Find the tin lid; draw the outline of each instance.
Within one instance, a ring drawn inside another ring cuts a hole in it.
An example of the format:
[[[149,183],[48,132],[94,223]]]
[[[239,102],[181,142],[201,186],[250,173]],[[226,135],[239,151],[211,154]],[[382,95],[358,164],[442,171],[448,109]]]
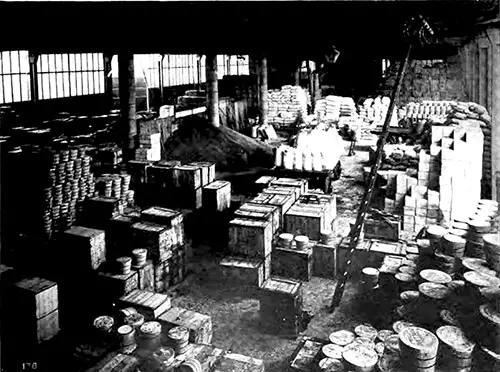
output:
[[[356,337],[352,343],[345,347],[350,346],[357,343],[357,344],[361,344],[371,349],[375,349],[375,342],[372,340],[366,337]]]
[[[448,326],[443,326],[437,329],[436,334],[441,341],[449,346],[454,350],[461,353],[472,353],[475,346],[475,343],[468,339],[462,329],[451,325],[446,325]]]
[[[445,285],[431,282],[424,282],[418,286],[418,288],[421,294],[427,297],[438,300],[444,299],[448,296],[450,291],[449,290]]]
[[[463,276],[466,281],[475,286],[482,287],[489,287],[491,286],[496,287],[500,286],[500,280],[496,277],[490,275],[475,271],[469,271],[465,273],[464,272]]]
[[[393,329],[398,335],[404,328],[415,326],[413,323],[405,321],[396,321],[393,325]]]
[[[147,249],[141,248],[136,249],[132,250],[132,254],[136,256],[146,255],[147,253]]]
[[[462,260],[462,265],[467,269],[471,271],[475,271],[480,272],[487,275],[496,276],[496,272],[489,267],[487,261],[483,259],[478,258],[474,258],[464,257]]]
[[[351,332],[346,330],[341,330],[334,332],[329,335],[329,339],[331,343],[342,346],[346,346],[354,341],[355,337],[354,333]]]
[[[397,353],[399,352],[399,336],[398,334],[394,334],[389,336],[385,339],[384,343],[386,350],[390,352]]]
[[[296,236],[295,239],[296,242],[306,244],[309,242],[309,238],[307,236],[299,235],[300,236]]]
[[[399,281],[407,283],[410,283],[415,281],[414,277],[411,275],[406,274],[402,273],[396,273],[395,276],[395,278]]]
[[[500,248],[500,234],[488,234],[483,236],[483,241],[484,239],[485,244],[496,247],[497,249]],[[493,252],[497,255],[500,255],[500,252]]]
[[[359,343],[355,343],[345,348],[343,352],[343,357],[345,361],[352,365],[357,366],[363,368],[367,368],[372,367],[376,365],[378,361],[378,356],[375,350],[364,345]]]
[[[131,325],[136,327],[142,325],[144,322],[144,317],[142,314],[138,313],[134,313],[127,316],[125,320],[127,324]]]
[[[173,340],[183,340],[188,337],[189,337],[189,331],[186,327],[180,326],[172,328],[168,332],[168,337]]]
[[[155,336],[160,334],[161,332],[161,325],[159,322],[151,321],[149,322],[145,322],[140,328],[141,333],[144,335]]]
[[[344,347],[339,345],[333,344],[327,344],[322,347],[322,352],[327,358],[340,359],[342,358],[342,354]]]
[[[356,335],[362,338],[366,338],[371,341],[375,340],[378,334],[378,332],[372,325],[368,324],[363,324],[356,326],[354,330]]]
[[[419,298],[420,294],[418,291],[408,290],[410,291],[405,291],[400,294],[400,298],[404,303],[408,303],[416,300]]]
[[[429,227],[428,225],[427,232],[428,234],[433,235],[438,237],[442,237],[443,236],[447,233],[447,229],[439,225],[430,225]]]
[[[461,325],[460,324],[458,320],[452,312],[448,310],[442,310],[440,313],[440,317],[442,321],[450,325],[457,326]]]
[[[421,271],[419,275],[423,280],[439,284],[446,284],[452,281],[452,280],[451,276],[441,271],[432,269],[426,269]]]
[[[406,266],[408,265],[403,265],[398,268],[398,271],[404,274],[412,275],[412,276],[416,274],[416,267]]]
[[[458,244],[465,244],[466,242],[467,241],[463,238],[459,236],[449,233],[442,238],[445,240],[451,243]]]
[[[399,335],[400,341],[407,346],[415,350],[437,350],[439,342],[438,338],[431,332],[425,329],[418,327],[408,327],[403,329]]]
[[[99,316],[94,320],[93,324],[95,328],[101,330],[105,331],[109,331],[113,326],[114,324],[114,320],[112,317],[108,316]]]
[[[491,322],[494,323],[498,326],[500,326],[500,312],[496,311],[491,304],[482,304],[479,309],[482,316],[487,319]]]
[[[391,330],[380,330],[377,335],[378,339],[383,342],[390,336],[394,334],[395,333]]]
[[[132,327],[129,325],[123,325],[119,327],[117,331],[119,335],[127,335],[133,332],[133,327]]]
[[[368,276],[378,277],[377,276],[379,275],[379,271],[375,268],[370,267],[366,267],[362,269],[362,273]]]

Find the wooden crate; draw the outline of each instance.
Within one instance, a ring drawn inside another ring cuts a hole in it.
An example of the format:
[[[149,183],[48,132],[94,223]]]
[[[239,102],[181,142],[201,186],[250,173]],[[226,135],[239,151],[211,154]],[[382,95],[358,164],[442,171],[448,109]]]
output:
[[[193,190],[198,189],[202,187],[202,168],[198,166],[186,165],[178,166],[174,168],[176,173],[178,174],[178,178],[179,182],[178,186],[182,189],[186,189]]]
[[[289,360],[289,372],[312,372],[316,370],[318,364],[321,359],[321,350],[323,346],[329,343],[328,341],[307,337],[303,337],[300,341],[290,359]]]
[[[271,278],[265,281],[260,291],[259,297],[261,305],[261,312],[264,310],[273,310],[270,312],[285,315],[298,315],[302,312],[303,298],[303,292],[302,285],[299,281],[272,276]]]
[[[171,300],[169,296],[162,294],[144,290],[137,289],[120,298],[120,305],[123,307],[132,307],[142,314],[143,314],[146,319],[155,319],[171,308]]]
[[[174,167],[169,167],[163,166],[153,165],[148,167],[146,171],[146,181],[148,185],[153,185],[160,189],[166,189],[170,190],[178,187],[178,182],[176,178],[177,174]]]
[[[64,232],[64,243],[68,250],[71,248],[71,258],[74,262],[74,267],[84,270],[97,270],[106,259],[105,242],[105,231],[79,226],[74,226]]]
[[[335,279],[337,274],[337,246],[340,242],[339,240],[337,243],[331,246],[317,243],[313,246],[313,275],[316,276],[329,279]]]
[[[215,365],[213,372],[231,372],[235,371],[248,372],[264,372],[265,368],[263,360],[250,357],[238,354],[232,353],[226,353],[222,357]]]
[[[107,271],[105,272],[99,272],[98,276],[99,288],[103,294],[108,293],[111,298],[119,298],[129,293],[138,288],[138,276],[137,272],[133,271],[126,275],[120,275]]]
[[[209,162],[192,162],[187,165],[201,168],[201,185],[203,186],[207,185],[211,183],[215,180],[215,163]]]
[[[178,225],[183,223],[183,216],[181,212],[174,210],[156,206],[154,206],[141,211],[141,217],[142,221],[154,223],[159,225],[163,225],[170,228]]]
[[[320,240],[322,230],[323,231],[329,231],[327,218],[326,217],[326,211],[322,206],[314,207],[292,206],[286,213],[284,217],[284,231],[294,234],[300,231],[300,235],[305,235],[309,237],[309,239],[316,241]]]
[[[59,311],[57,309],[49,313],[38,319],[21,317],[17,322],[18,326],[16,330],[22,337],[24,346],[42,343],[43,342],[48,341],[57,335],[60,331],[59,320]],[[20,312],[19,316],[22,316]]]
[[[394,220],[387,221],[383,220],[366,219],[364,223],[364,237],[367,239],[380,239],[392,241],[399,241],[400,236],[401,224],[401,218],[398,216],[394,216]]]
[[[272,235],[274,236],[276,232],[275,225],[273,220],[273,216],[269,210],[262,211],[258,211],[252,208],[241,208],[235,211],[234,216],[236,218],[242,219],[251,220],[263,221],[271,223],[272,229]]]
[[[251,203],[271,205],[278,206],[280,210],[282,217],[283,217],[293,204],[293,197],[289,195],[272,195],[263,193],[258,195],[254,198],[250,200]]]
[[[132,225],[132,246],[139,248],[148,248],[148,258],[155,262],[162,262],[171,257],[173,247],[175,246],[175,231],[173,228],[169,228],[163,225],[154,224],[149,222],[139,222]]]
[[[309,191],[303,194],[297,201],[296,205],[302,205],[306,206],[319,204],[326,206],[328,219],[332,221],[337,218],[336,196],[334,195],[326,194],[320,191],[309,190]]]
[[[261,177],[255,181],[257,192],[262,192],[265,188],[269,187],[271,182],[274,180],[276,180],[276,177],[270,176],[263,176]]]
[[[368,262],[369,252],[371,241],[367,240],[368,241],[360,241],[357,246],[352,260],[351,267],[352,272],[359,272],[366,266],[370,266],[366,264]],[[342,239],[341,243],[338,245],[337,254],[337,271],[341,276],[346,269],[348,257],[350,256],[350,252],[349,243],[350,239],[347,237]]]
[[[264,281],[264,271],[265,269],[263,260],[234,257],[224,257],[220,263],[220,270],[222,278],[228,279],[230,283],[235,284],[261,287]]]
[[[271,259],[271,274],[281,277],[293,279],[301,281],[307,281],[311,280],[313,263],[312,247],[308,247],[304,249],[295,249],[276,247],[272,250]]]
[[[269,186],[269,187],[263,190],[262,192],[263,194],[276,195],[291,195],[293,199],[294,204],[299,197],[300,195],[300,190],[296,188],[290,188],[274,186]]]
[[[231,253],[248,257],[264,258],[270,254],[272,249],[272,226],[270,222],[253,220],[248,220],[236,218],[230,221],[229,226],[229,239],[228,248]]]
[[[116,352],[111,352],[105,357],[92,367],[86,370],[86,372],[131,372],[135,371],[139,363],[140,359],[133,355],[129,355]]]
[[[285,187],[292,188],[297,188],[299,191],[299,196],[307,192],[308,190],[308,181],[305,179],[282,178],[281,178],[279,178],[270,182],[271,186]]]
[[[202,202],[203,208],[209,211],[222,212],[230,208],[231,202],[231,183],[227,181],[220,181],[215,181],[203,187],[202,196]]]
[[[105,229],[110,219],[116,216],[120,213],[120,207],[118,198],[100,196],[96,197],[89,198],[85,201],[85,205],[84,212],[82,218],[86,226],[98,229]]]
[[[133,268],[133,270],[137,272],[138,278],[138,288],[142,290],[155,291],[155,285],[154,266],[152,261],[148,260],[145,265],[139,268]]]
[[[248,211],[265,212],[270,212],[272,215],[273,234],[275,234],[281,230],[283,226],[282,221],[282,216],[280,212],[280,208],[274,205],[258,204],[253,203],[249,202],[242,205],[239,210],[243,211],[250,210]]]
[[[128,172],[131,176],[131,185],[138,185],[146,183],[146,176],[148,167],[152,165],[152,162],[146,161],[142,161],[132,160],[127,163]]]
[[[165,332],[174,327],[181,326],[185,327],[190,331],[189,340],[192,343],[203,344],[210,345],[212,338],[212,321],[210,316],[179,307],[173,307],[158,317],[158,320],[162,325]]]
[[[166,259],[166,261],[154,264],[154,286],[155,292],[160,293],[164,293],[170,286],[171,277],[170,266],[170,261]]]
[[[26,314],[35,319],[40,319],[53,312],[58,308],[58,288],[57,283],[42,278],[34,277],[32,278],[27,278],[15,283],[15,300],[21,310]]]

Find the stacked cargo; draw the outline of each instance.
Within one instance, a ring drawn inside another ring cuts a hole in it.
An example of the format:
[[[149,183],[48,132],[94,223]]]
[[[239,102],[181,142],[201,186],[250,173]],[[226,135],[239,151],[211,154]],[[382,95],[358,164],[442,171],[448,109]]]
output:
[[[315,114],[319,120],[332,121],[336,122],[342,117],[347,117],[356,116],[357,112],[355,104],[352,98],[348,97],[335,96],[331,95],[316,102]]]
[[[302,87],[286,85],[279,90],[270,90],[268,96],[268,118],[269,124],[274,124],[280,126],[289,126],[296,123],[299,120],[306,117],[307,113],[307,94]]]
[[[139,147],[135,151],[135,160],[140,161],[159,161],[161,158],[161,133],[154,133],[152,134],[141,134],[139,137]]]
[[[415,120],[419,119],[421,120],[430,118],[431,116],[436,117],[445,118],[451,110],[452,101],[424,101],[420,102],[411,102],[409,103],[398,111],[398,119],[410,119]]]

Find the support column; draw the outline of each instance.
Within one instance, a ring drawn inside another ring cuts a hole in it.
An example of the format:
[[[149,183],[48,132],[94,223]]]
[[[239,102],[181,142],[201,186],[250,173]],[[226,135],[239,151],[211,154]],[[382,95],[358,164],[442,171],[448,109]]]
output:
[[[206,79],[207,101],[207,111],[209,124],[213,125],[215,127],[220,127],[219,114],[219,103],[218,88],[217,65],[217,54],[207,54],[206,59]]]
[[[130,159],[136,144],[136,137],[138,134],[136,119],[136,89],[135,82],[134,59],[134,55],[130,53],[123,53],[118,55],[119,73],[119,84],[120,106],[121,116],[124,128],[123,135],[125,157]]]
[[[267,59],[264,55],[260,58],[259,79],[259,84],[260,98],[259,102],[260,124],[263,125],[268,125],[268,78]]]
[[[307,65],[308,85],[311,102],[312,109],[313,111],[315,106],[314,87],[314,80],[313,75],[311,70],[310,61],[308,60],[306,61]]]
[[[314,79],[314,89],[315,99],[315,103],[320,99],[321,99],[320,77],[320,74],[318,70],[319,63],[316,63],[316,70],[313,77]]]
[[[294,85],[296,86],[300,86],[300,82],[301,68],[301,62],[298,62],[298,64],[295,69],[294,76]]]
[[[492,198],[500,202],[500,188],[496,186],[500,185],[500,126],[500,30],[496,29],[487,31],[492,41],[492,48],[491,75],[492,92],[491,103],[492,131],[492,179]]]
[[[109,101],[110,108],[113,108],[113,79],[111,75],[112,67],[112,62],[113,54],[104,54],[103,59],[104,57],[104,64],[105,86],[105,92],[106,96]]]

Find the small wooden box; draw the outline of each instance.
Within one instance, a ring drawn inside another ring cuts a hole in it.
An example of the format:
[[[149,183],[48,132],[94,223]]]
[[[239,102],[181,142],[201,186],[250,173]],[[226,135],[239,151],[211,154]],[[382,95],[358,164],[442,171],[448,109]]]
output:
[[[316,241],[320,240],[322,231],[329,231],[331,227],[329,229],[325,208],[321,206],[315,207],[292,206],[286,213],[284,217],[285,228],[283,229],[287,232],[294,234],[300,231],[300,235],[305,235],[309,237],[309,239]]]
[[[273,216],[270,211],[266,210],[267,211],[257,211],[254,209],[246,207],[248,208],[241,208],[236,210],[234,214],[235,218],[250,220],[265,221],[270,222],[272,227],[272,233],[274,237],[276,231],[273,219]]]
[[[98,279],[101,284],[99,288],[105,293],[109,293],[112,298],[119,298],[125,295],[138,288],[138,276],[137,272],[133,271],[126,275],[119,275],[108,271],[109,272],[99,272]]]
[[[40,319],[53,312],[58,308],[58,287],[56,283],[42,278],[35,277],[33,278],[27,278],[15,283],[16,292],[15,293],[16,300],[17,300],[22,311],[34,316],[35,319]]]
[[[277,179],[275,178],[277,177],[269,176],[263,176],[261,177],[255,181],[256,188],[258,192],[262,192],[265,188],[269,187],[271,182]]]
[[[222,212],[230,208],[231,202],[231,183],[227,181],[222,181],[218,180],[220,181],[215,181],[203,187],[202,204],[206,210],[211,211]]]
[[[154,206],[141,211],[141,219],[145,222],[149,222],[168,227],[173,227],[179,224],[183,224],[183,216],[181,212],[174,210],[166,208]]]
[[[248,257],[264,258],[270,254],[272,249],[272,227],[271,223],[266,221],[248,220],[236,218],[229,222],[229,239],[228,248],[230,252],[236,255],[242,255]]]
[[[202,344],[210,344],[212,340],[212,321],[210,316],[178,307],[173,307],[158,317],[158,321],[162,324],[164,331],[167,331],[174,327],[181,326],[186,327],[190,331],[189,340],[191,343]]]
[[[264,372],[265,368],[263,360],[245,356],[243,355],[233,353],[224,354],[224,355],[215,365],[213,372],[231,372],[235,371],[242,372]]]
[[[132,243],[134,247],[143,248],[148,248],[148,259],[151,259],[155,262],[161,262],[171,257],[173,247],[175,246],[174,240],[176,235],[174,228],[169,228],[163,225],[154,224],[149,222],[139,222],[132,225]]]
[[[74,226],[64,232],[64,241],[68,254],[71,250],[71,258],[74,258],[76,266],[84,270],[96,270],[106,260],[105,241],[105,231],[79,226]]]
[[[148,260],[145,265],[139,268],[131,268],[138,273],[138,288],[142,290],[155,291],[155,285],[154,266],[152,261]]]
[[[388,221],[382,220],[366,219],[364,223],[364,237],[367,239],[382,239],[392,241],[399,241],[400,235],[401,224],[401,220],[399,216],[395,216],[393,217],[398,220],[392,220]]]
[[[147,319],[155,319],[171,308],[171,300],[169,296],[144,290],[137,289],[120,298],[120,302],[123,307],[134,307]]]
[[[224,257],[220,263],[221,276],[231,282],[229,283],[236,283],[242,285],[247,285],[261,287],[264,281],[264,261],[257,259],[247,259],[235,257]]]
[[[272,215],[273,235],[280,231],[283,227],[282,222],[282,216],[280,210],[280,208],[274,205],[256,204],[250,202],[242,205],[239,209],[241,211],[247,211],[266,212],[270,212]]]
[[[303,250],[277,247],[273,249],[271,256],[271,272],[272,274],[280,277],[293,279],[301,281],[309,281],[312,275],[313,259],[312,252],[312,248],[308,247]]]
[[[60,329],[59,322],[59,312],[57,309],[49,313],[38,319],[28,319],[24,318],[19,320],[20,328],[16,331],[22,331],[18,334],[22,334],[23,340],[32,345],[50,340],[59,333]]]
[[[209,162],[193,162],[188,164],[190,166],[199,167],[201,170],[201,186],[203,186],[207,185],[211,183],[215,180],[215,163]]]
[[[278,206],[280,210],[283,217],[287,211],[291,208],[294,202],[292,196],[288,195],[272,195],[263,193],[258,195],[250,201],[251,203],[264,204]]]
[[[269,186],[269,187],[263,190],[262,192],[263,194],[276,195],[291,195],[294,203],[296,202],[300,195],[300,191],[299,189],[290,187],[291,188],[274,186]]]
[[[296,205],[303,205],[307,206],[312,205],[316,205],[318,204],[326,206],[327,210],[327,219],[333,221],[337,217],[336,196],[323,193],[324,192],[310,190],[302,195],[299,199]]]
[[[331,246],[318,243],[313,246],[313,275],[316,276],[329,279],[335,279],[337,275],[337,245],[339,242],[336,244]]]
[[[95,365],[87,370],[86,372],[134,372],[139,363],[139,359],[136,356],[124,354],[116,352],[112,352],[105,357],[105,358],[101,360]]]
[[[202,168],[198,166],[185,165],[181,166],[178,166],[174,168],[178,175],[179,185],[180,189],[188,189],[193,190],[198,189],[202,187]]]
[[[146,161],[142,161],[132,160],[128,162],[128,172],[131,176],[131,180],[133,185],[137,185],[146,183],[146,179],[147,169],[153,163]]]
[[[109,220],[114,217],[120,213],[119,199],[111,197],[100,196],[87,199],[86,204],[84,211],[84,218],[86,226],[87,226],[99,229],[105,229]]]
[[[308,190],[308,181],[304,179],[283,178],[279,178],[270,182],[271,186],[285,187],[292,188],[297,188],[299,191],[299,196],[307,192]]]

